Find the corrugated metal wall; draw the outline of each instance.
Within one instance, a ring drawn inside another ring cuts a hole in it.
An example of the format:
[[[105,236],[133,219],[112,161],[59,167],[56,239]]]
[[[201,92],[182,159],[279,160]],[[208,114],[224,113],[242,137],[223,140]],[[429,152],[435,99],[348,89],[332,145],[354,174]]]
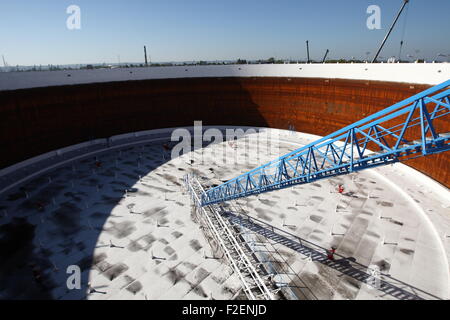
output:
[[[92,139],[141,130],[180,126],[192,126],[194,120],[203,120],[204,125],[233,125],[264,126],[286,129],[293,124],[297,131],[325,135],[423,90],[429,86],[373,81],[301,78],[259,78],[201,78],[133,81],[41,88],[0,92],[0,144],[1,150],[0,167],[4,167],[48,151]],[[450,157],[448,153],[410,161],[407,163],[449,187],[450,183],[449,169]],[[444,131],[450,131],[450,121],[443,121],[439,124]]]

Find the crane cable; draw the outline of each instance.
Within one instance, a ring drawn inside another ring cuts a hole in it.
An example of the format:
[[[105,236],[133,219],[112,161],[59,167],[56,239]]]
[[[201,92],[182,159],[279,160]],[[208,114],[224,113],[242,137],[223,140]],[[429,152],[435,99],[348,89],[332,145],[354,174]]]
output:
[[[401,61],[401,57],[402,49],[404,42],[404,40],[406,28],[408,17],[408,15],[410,3],[409,1],[408,4],[406,8],[405,18],[404,19],[403,28],[401,36],[400,47],[399,49],[398,60]]]

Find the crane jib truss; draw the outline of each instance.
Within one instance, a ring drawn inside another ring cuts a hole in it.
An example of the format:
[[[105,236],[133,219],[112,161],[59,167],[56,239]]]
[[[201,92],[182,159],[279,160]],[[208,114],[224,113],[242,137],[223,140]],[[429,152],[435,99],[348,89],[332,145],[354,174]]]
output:
[[[450,112],[450,79],[443,83],[435,86],[391,106],[281,157],[204,192],[202,196],[202,206],[284,188],[299,184],[303,184],[330,177],[345,174],[409,159],[447,151],[450,149],[450,129],[438,121],[446,120]]]

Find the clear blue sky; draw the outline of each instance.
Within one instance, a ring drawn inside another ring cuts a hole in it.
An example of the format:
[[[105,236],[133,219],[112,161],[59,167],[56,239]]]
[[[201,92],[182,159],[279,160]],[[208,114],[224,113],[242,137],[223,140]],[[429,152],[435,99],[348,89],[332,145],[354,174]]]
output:
[[[0,0],[0,55],[4,54],[9,65],[24,65],[117,62],[119,54],[122,62],[143,62],[143,44],[147,46],[152,61],[173,61],[243,59],[280,58],[306,59],[305,40],[310,40],[312,58],[320,59],[327,48],[331,50],[328,58],[365,58],[367,50],[373,55],[399,8],[401,0],[240,0],[218,1],[213,0]],[[405,18],[407,19],[403,57],[409,54],[435,60],[437,53],[450,54],[450,0],[411,0],[407,16],[403,14],[381,56],[386,57],[397,55]],[[76,3],[81,9],[81,30],[71,31],[66,28],[66,7]],[[372,4],[381,6],[382,30],[369,30],[366,26],[367,15],[366,8]]]

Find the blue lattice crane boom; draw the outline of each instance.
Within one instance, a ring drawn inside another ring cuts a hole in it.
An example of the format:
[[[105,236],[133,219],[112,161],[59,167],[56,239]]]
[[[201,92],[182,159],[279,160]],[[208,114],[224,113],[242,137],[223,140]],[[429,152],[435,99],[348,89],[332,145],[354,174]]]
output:
[[[443,126],[436,125],[436,119],[448,120],[450,112],[450,79],[443,83],[435,86],[352,124],[301,148],[206,191],[202,196],[202,205],[207,205],[271,191],[296,185],[309,183],[317,180],[367,169],[409,159],[447,151],[450,149],[450,128]]]

